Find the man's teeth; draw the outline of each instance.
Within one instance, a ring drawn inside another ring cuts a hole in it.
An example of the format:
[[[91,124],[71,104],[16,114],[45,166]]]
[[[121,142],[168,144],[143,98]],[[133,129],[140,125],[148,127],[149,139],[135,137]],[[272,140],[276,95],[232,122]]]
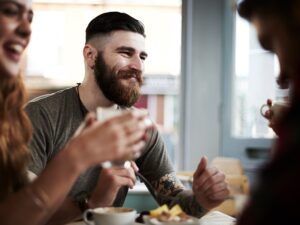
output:
[[[22,53],[23,49],[23,46],[22,46],[18,44],[12,44],[9,46],[10,48],[11,49],[17,53]]]

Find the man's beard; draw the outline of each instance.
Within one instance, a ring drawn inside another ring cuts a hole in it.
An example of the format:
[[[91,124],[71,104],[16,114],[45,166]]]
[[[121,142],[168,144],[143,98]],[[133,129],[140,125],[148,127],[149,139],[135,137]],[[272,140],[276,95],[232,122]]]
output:
[[[134,69],[122,70],[117,73],[111,69],[109,67],[105,62],[103,57],[102,52],[98,52],[98,55],[95,61],[95,69],[94,67],[95,78],[98,86],[101,90],[106,98],[118,105],[122,107],[130,107],[136,103],[140,96],[140,88],[143,83],[142,75],[140,71]],[[134,77],[137,81],[137,83],[133,85],[125,86],[121,83],[121,80],[130,79]]]

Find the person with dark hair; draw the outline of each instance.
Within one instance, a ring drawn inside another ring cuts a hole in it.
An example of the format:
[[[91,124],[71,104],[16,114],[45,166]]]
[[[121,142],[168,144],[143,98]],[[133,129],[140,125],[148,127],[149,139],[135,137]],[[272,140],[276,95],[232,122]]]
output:
[[[108,12],[100,15],[91,20],[86,29],[86,44],[94,35],[101,34],[105,34],[109,33],[114,30],[120,30],[133,32],[141,34],[144,37],[146,37],[144,27],[144,25],[139,21],[129,15],[125,13],[117,12]]]
[[[277,81],[280,86],[284,88],[289,87],[289,102],[290,106],[287,112],[277,122],[276,133],[279,135],[274,144],[272,157],[261,170],[259,174],[258,183],[251,194],[250,200],[238,220],[238,225],[261,225],[265,224],[280,225],[284,225],[290,223],[295,223],[299,220],[300,184],[298,180],[300,176],[300,91],[300,0],[242,0],[238,6],[238,11],[241,16],[245,18],[253,24],[257,30],[258,38],[263,48],[274,53],[278,56],[280,67],[280,73]]]
[[[47,165],[51,158],[58,153],[62,146],[73,134],[76,128],[89,111],[95,111],[97,107],[109,107],[116,106],[120,109],[136,110],[133,106],[140,96],[141,86],[143,82],[144,65],[147,55],[145,48],[145,33],[143,24],[126,13],[114,12],[107,12],[98,16],[89,23],[86,29],[86,41],[83,51],[85,66],[85,75],[82,83],[74,87],[32,100],[26,107],[34,127],[33,140],[30,145],[33,157],[33,163],[30,168],[32,172],[38,175]],[[202,159],[194,175],[193,190],[186,190],[178,179],[167,155],[164,142],[156,127],[148,131],[146,145],[143,149],[141,156],[131,163],[131,167],[116,167],[108,168],[96,167],[85,172],[77,181],[60,212],[56,213],[58,218],[79,215],[81,210],[103,206],[122,206],[128,190],[134,186],[136,180],[135,173],[138,169],[147,179],[160,195],[157,199],[158,203],[172,205],[179,203],[187,213],[200,217],[211,208],[215,207],[228,197],[229,192],[225,179],[225,175],[215,168],[208,167],[206,158]]]
[[[55,156],[38,178],[31,182],[28,172],[28,167],[30,156],[28,149],[28,144],[31,138],[32,128],[29,119],[24,110],[26,95],[23,81],[20,72],[22,63],[21,58],[29,42],[31,35],[31,23],[34,18],[30,0],[0,0],[0,223],[4,225],[38,225],[45,224],[62,203],[76,179],[83,171],[107,160],[120,160],[128,155],[139,151],[145,144],[143,137],[147,128],[144,120],[148,115],[144,112],[127,112],[104,123],[98,122],[92,112],[82,122],[76,133],[70,140],[60,147],[60,153]]]

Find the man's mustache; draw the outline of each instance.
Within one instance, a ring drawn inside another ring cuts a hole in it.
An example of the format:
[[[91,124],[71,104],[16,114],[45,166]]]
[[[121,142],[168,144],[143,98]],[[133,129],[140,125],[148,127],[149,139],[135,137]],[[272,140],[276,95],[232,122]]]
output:
[[[128,79],[133,78],[137,79],[137,81],[141,84],[143,83],[142,72],[139,71],[134,69],[132,69],[128,70],[124,71],[124,70],[119,72],[118,77],[120,79]]]

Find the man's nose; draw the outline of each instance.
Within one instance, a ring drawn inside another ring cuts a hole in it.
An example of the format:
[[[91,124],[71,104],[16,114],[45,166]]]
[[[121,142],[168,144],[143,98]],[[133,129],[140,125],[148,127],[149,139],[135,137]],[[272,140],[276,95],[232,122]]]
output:
[[[144,61],[139,57],[133,57],[131,60],[129,67],[132,69],[134,69],[139,71],[143,71],[144,69]]]

